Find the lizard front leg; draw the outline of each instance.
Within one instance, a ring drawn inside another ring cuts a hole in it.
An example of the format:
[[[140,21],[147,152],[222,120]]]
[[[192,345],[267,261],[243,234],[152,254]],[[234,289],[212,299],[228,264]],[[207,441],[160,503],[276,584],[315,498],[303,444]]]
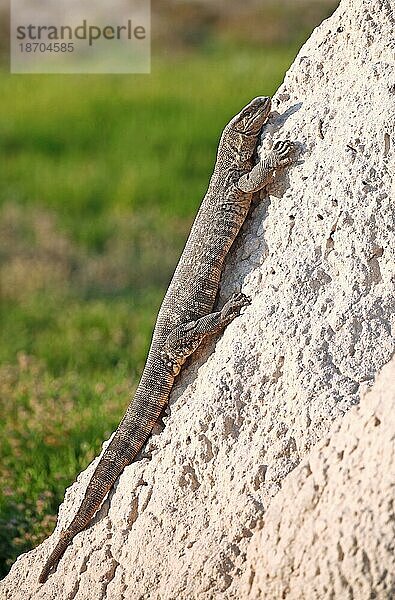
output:
[[[178,375],[179,371],[186,360],[199,346],[206,337],[217,333],[224,329],[231,321],[239,315],[242,307],[250,304],[250,299],[242,293],[235,293],[224,306],[221,311],[214,312],[198,319],[178,326],[167,337],[164,348],[161,354],[167,365],[173,372],[174,375]]]
[[[244,192],[256,192],[263,188],[269,181],[273,174],[273,172],[276,168],[288,166],[292,161],[291,155],[295,145],[289,141],[277,141],[268,155],[256,165],[255,165],[251,171],[240,178],[237,185]]]

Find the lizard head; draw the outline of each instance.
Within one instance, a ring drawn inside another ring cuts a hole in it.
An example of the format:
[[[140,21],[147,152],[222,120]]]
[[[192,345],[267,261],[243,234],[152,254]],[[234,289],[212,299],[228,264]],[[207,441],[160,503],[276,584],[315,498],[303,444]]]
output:
[[[255,98],[236,115],[229,123],[229,128],[235,132],[249,136],[257,136],[260,131],[270,112],[271,106],[271,98],[261,96]]]
[[[261,96],[255,98],[236,115],[228,124],[224,129],[220,145],[220,150],[219,154],[224,157],[227,156],[229,163],[236,163],[239,167],[247,161],[250,161],[256,149],[258,135],[270,112],[271,106],[271,98]],[[223,158],[223,162],[227,162],[227,158]]]

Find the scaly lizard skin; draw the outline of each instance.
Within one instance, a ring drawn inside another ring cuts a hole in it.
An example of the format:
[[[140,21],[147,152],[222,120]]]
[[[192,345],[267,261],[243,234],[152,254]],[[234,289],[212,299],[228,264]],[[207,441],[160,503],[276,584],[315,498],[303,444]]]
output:
[[[270,180],[275,169],[289,165],[293,144],[288,141],[275,143],[267,158],[253,166],[259,133],[270,112],[271,98],[259,97],[253,100],[225,127],[219,144],[216,163],[209,187],[198,212],[185,247],[159,311],[145,367],[134,397],[108,446],[100,459],[86,490],[84,498],[70,525],[62,532],[39,577],[39,582],[43,584],[62,556],[71,540],[88,525],[124,468],[132,462],[143,446],[169,397],[174,381],[186,359],[194,352],[205,338],[223,330],[250,301],[243,293],[234,294],[220,311],[213,312],[224,260],[247,215],[254,192],[263,188]]]

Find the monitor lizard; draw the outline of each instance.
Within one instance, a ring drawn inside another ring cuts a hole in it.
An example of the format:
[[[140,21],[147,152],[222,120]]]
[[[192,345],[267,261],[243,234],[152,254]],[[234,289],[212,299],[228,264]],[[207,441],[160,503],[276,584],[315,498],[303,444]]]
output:
[[[216,162],[207,192],[201,204],[182,254],[159,311],[143,373],[135,394],[113,437],[102,455],[88,484],[83,500],[69,526],[64,530],[45,564],[39,577],[39,582],[44,583],[74,537],[86,528],[125,467],[131,463],[144,445],[168,400],[173,384],[187,358],[194,352],[206,337],[219,333],[251,302],[243,293],[235,293],[220,310],[213,312],[225,258],[247,215],[254,193],[263,188],[271,179],[275,170],[291,164],[294,145],[291,141],[277,141],[266,157],[254,166],[259,135],[271,109],[270,97],[256,97],[225,126],[219,143]]]

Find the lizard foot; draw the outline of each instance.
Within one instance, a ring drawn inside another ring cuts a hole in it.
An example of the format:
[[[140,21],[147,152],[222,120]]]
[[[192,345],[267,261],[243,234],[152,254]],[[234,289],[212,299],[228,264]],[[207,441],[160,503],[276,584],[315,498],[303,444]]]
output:
[[[283,141],[279,140],[275,142],[272,150],[276,157],[277,161],[277,165],[281,167],[286,167],[292,163],[292,155],[295,149],[295,144],[288,140]]]
[[[226,303],[222,309],[221,313],[221,317],[225,320],[229,322],[239,315],[242,308],[251,304],[251,299],[242,293],[235,293]]]

